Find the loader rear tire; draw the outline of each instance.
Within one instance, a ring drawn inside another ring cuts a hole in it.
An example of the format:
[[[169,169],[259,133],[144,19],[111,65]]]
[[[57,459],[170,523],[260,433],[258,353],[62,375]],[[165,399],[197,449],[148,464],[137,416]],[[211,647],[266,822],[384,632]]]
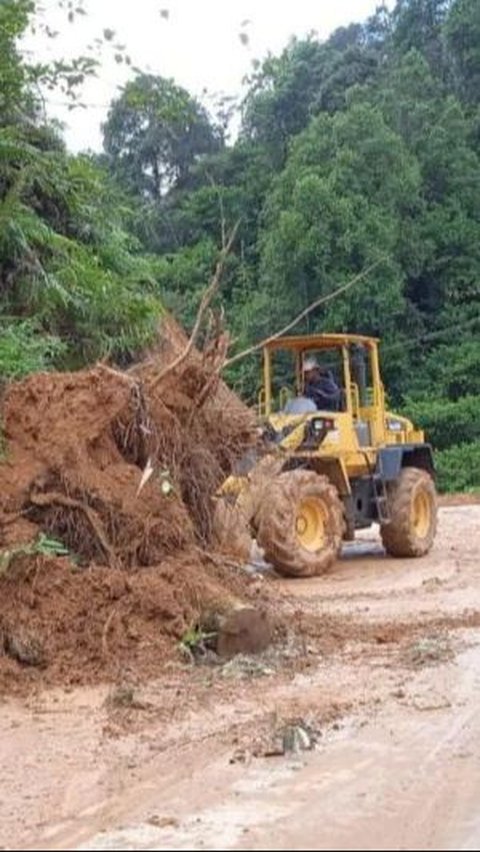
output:
[[[274,478],[268,490],[264,495],[257,517],[257,543],[265,552],[265,557],[282,576],[305,577],[319,575],[327,571],[336,560],[341,547],[344,525],[343,505],[336,489],[326,477],[307,470],[296,470],[282,473]]]
[[[437,499],[434,481],[428,472],[414,467],[407,467],[402,469],[398,478],[388,489],[388,498],[391,521],[381,526],[381,535],[383,544],[388,554],[397,557],[420,557],[428,553],[434,542],[437,524]]]

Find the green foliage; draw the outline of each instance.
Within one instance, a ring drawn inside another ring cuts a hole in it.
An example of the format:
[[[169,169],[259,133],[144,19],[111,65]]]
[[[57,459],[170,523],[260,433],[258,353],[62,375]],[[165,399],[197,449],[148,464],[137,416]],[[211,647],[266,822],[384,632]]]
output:
[[[20,115],[25,106],[26,94],[24,87],[26,75],[26,69],[20,58],[17,47],[17,40],[25,30],[34,5],[30,0],[2,0],[0,7],[0,126],[5,125],[9,120]]]
[[[180,251],[151,260],[160,291],[165,293],[166,306],[170,309],[173,314],[181,316],[187,328],[193,325],[201,296],[210,279],[217,254],[216,248],[214,243],[207,239],[196,244],[192,247],[186,247]]]
[[[469,395],[480,395],[480,340],[478,333],[480,326],[480,318],[475,318],[474,323],[470,322],[463,324],[459,318],[456,324],[452,317],[448,331],[448,343],[444,343],[440,339],[437,346],[432,345],[429,352],[416,359],[418,369],[411,378],[409,390],[416,398],[442,398],[454,401]]]
[[[420,427],[426,431],[426,436],[436,450],[443,450],[457,444],[460,439],[462,443],[469,443],[480,442],[480,395],[464,397],[455,402],[443,399],[427,399],[420,401],[407,400],[405,410],[410,418]]]
[[[32,372],[47,370],[60,359],[65,352],[65,344],[57,337],[46,334],[34,320],[28,320],[12,322],[5,318],[0,318],[0,376],[4,379],[19,379]]]
[[[395,256],[399,249],[402,234],[398,227],[399,217],[416,208],[419,185],[418,169],[400,138],[387,127],[378,109],[361,103],[331,117],[324,115],[312,121],[307,129],[295,139],[286,165],[267,201],[266,227],[262,236],[261,274],[267,288],[285,294],[284,306],[286,319],[321,295],[325,295],[378,259],[385,258],[368,278],[364,287],[352,292],[350,299],[332,303],[323,321],[332,330],[356,329],[363,332],[393,332],[406,316],[407,308],[403,295],[404,277]]]
[[[440,82],[434,78],[424,57],[416,51],[411,51],[395,62],[375,96],[388,124],[401,136],[417,162],[420,176],[420,202],[409,217],[402,216],[402,228],[405,238],[401,261],[408,276],[408,297],[423,315],[436,316],[451,303],[461,304],[480,294],[478,279],[480,264],[480,162],[471,140],[470,125],[461,105],[452,94],[446,95]]]
[[[396,6],[393,13],[393,47],[400,54],[405,54],[412,48],[419,50],[425,57],[434,71],[440,75],[444,72],[444,26],[452,0],[397,0]]]
[[[12,566],[18,557],[25,556],[36,556],[40,555],[47,556],[69,556],[70,552],[61,541],[41,533],[35,541],[22,545],[18,545],[13,548],[6,550],[0,551],[0,576],[4,575]]]
[[[7,375],[24,374],[34,367],[58,364],[60,356],[65,365],[81,364],[106,354],[121,358],[144,345],[153,331],[160,307],[153,294],[154,280],[148,261],[139,254],[139,246],[124,229],[125,214],[120,196],[110,187],[104,174],[86,158],[73,158],[57,148],[39,149],[36,136],[22,128],[0,129],[0,274],[4,283],[0,314],[0,328],[12,317],[17,319],[2,336],[1,350],[6,361],[17,351],[20,356],[16,370],[7,369]],[[43,345],[38,334],[42,329],[46,336]],[[26,344],[22,364],[22,344]]]
[[[250,86],[243,108],[243,132],[246,137],[262,143],[268,150],[277,169],[284,164],[290,139],[307,127],[312,117],[322,111],[333,113],[344,108],[348,90],[355,85],[367,84],[375,79],[381,59],[381,52],[389,32],[389,17],[387,11],[380,9],[365,25],[355,24],[340,28],[324,43],[320,43],[312,36],[304,40],[293,39],[279,57],[269,56],[250,79]]]
[[[41,555],[66,556],[70,554],[70,552],[62,542],[43,533],[40,533],[37,539],[32,546],[32,552]]]
[[[98,61],[92,56],[80,56],[69,60],[61,59],[46,63],[30,63],[21,54],[19,47],[19,40],[29,28],[35,29],[35,23],[45,39],[54,38],[56,34],[43,19],[42,15],[46,13],[45,6],[36,0],[3,0],[0,4],[0,126],[6,126],[12,122],[24,121],[33,126],[39,123],[39,118],[43,108],[41,93],[56,90],[73,106],[78,103],[79,89],[87,79],[95,74]],[[73,23],[76,14],[85,14],[81,6],[82,0],[77,0],[74,8],[73,0],[69,4],[68,19]],[[58,0],[59,8],[63,5],[62,0]]]
[[[18,52],[17,42],[37,5],[23,0],[8,0],[0,6],[0,88],[3,97],[0,127],[0,363],[3,378],[17,378],[39,368],[80,366],[106,354],[118,360],[128,359],[152,337],[161,308],[151,263],[142,252],[141,244],[129,233],[131,214],[125,199],[104,171],[87,157],[70,157],[52,127],[41,123],[35,93],[37,88],[58,86],[66,96],[92,71],[93,61],[87,58],[39,66],[27,65]]]
[[[201,625],[192,625],[184,634],[179,643],[179,649],[184,656],[190,661],[194,661],[199,657],[203,656],[212,645],[217,636],[217,632],[206,632]]]
[[[322,43],[312,36],[291,42],[283,52],[256,65],[242,108],[240,137],[230,146],[200,103],[172,80],[138,72],[111,106],[104,130],[105,152],[101,157],[69,156],[54,128],[43,119],[37,93],[54,88],[74,102],[84,79],[96,70],[91,56],[32,67],[19,53],[19,39],[40,5],[33,0],[3,0],[0,7],[0,369],[4,378],[16,378],[36,369],[79,366],[107,353],[124,364],[151,338],[163,303],[190,327],[219,250],[235,222],[240,221],[237,239],[225,269],[220,298],[239,350],[271,334],[315,299],[328,294],[378,260],[376,267],[355,287],[314,314],[297,331],[336,330],[374,333],[383,339],[382,359],[390,400],[424,426],[438,451],[442,487],[476,488],[478,476],[480,373],[480,48],[480,5],[477,0],[399,0],[392,12],[381,6],[369,20],[340,28]],[[258,388],[258,358],[237,362],[227,377],[246,399],[254,402]],[[131,62],[109,26],[100,42],[122,65]],[[79,3],[63,7],[69,18],[84,13]]]
[[[139,74],[135,79],[127,84],[121,96],[112,104],[104,129],[104,143],[113,171],[126,188],[139,195],[157,200],[176,183],[185,181],[197,157],[218,150],[222,138],[211,124],[205,109],[183,89],[170,80],[152,75]]]
[[[443,492],[450,493],[468,491],[480,491],[480,441],[472,444],[467,443],[456,445],[436,454],[436,461],[439,489]]]
[[[477,0],[455,0],[446,24],[446,36],[447,44],[451,52],[453,63],[453,74],[459,94],[469,103],[478,104],[480,100],[480,5]]]

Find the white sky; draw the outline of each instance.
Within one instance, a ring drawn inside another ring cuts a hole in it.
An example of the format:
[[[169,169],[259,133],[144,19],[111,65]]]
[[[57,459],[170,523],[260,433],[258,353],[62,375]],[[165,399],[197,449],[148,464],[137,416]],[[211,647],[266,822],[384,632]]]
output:
[[[199,98],[205,88],[211,94],[241,95],[243,78],[252,70],[252,59],[263,59],[267,52],[279,53],[292,35],[303,36],[314,30],[320,39],[326,38],[336,27],[364,19],[374,11],[380,0],[292,0],[275,3],[271,0],[122,0],[84,0],[86,15],[69,24],[65,12],[58,9],[56,0],[43,0],[44,20],[51,28],[59,31],[59,37],[51,40],[39,33],[26,39],[25,47],[36,60],[78,56],[108,27],[116,31],[115,41],[125,45],[133,65],[154,73],[173,78]],[[89,108],[71,112],[61,103],[62,97],[59,93],[49,94],[48,113],[65,124],[65,136],[70,149],[101,148],[101,123],[105,118],[109,102],[133,72],[114,61],[112,46],[102,49],[102,65],[97,78],[85,85],[82,98]],[[249,45],[244,46],[238,36],[242,31],[249,35]],[[168,20],[160,16],[161,9],[169,9]],[[387,5],[392,6],[394,0],[387,0]]]

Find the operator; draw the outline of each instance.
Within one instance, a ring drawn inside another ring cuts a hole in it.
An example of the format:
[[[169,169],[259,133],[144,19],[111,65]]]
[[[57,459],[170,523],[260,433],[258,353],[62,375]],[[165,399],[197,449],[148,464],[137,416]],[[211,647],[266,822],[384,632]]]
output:
[[[304,380],[304,395],[314,402],[318,410],[327,410],[335,411],[339,410],[341,398],[341,391],[336,383],[332,373],[329,369],[318,364],[317,359],[313,357],[309,357],[305,359],[303,366]]]

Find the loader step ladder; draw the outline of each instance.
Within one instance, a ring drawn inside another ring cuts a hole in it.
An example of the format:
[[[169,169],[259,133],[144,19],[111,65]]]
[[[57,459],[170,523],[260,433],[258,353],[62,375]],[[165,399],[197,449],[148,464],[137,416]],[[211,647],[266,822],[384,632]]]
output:
[[[391,516],[389,507],[388,498],[384,477],[381,471],[372,474],[373,497],[373,501],[376,507],[379,524],[385,524],[391,522]]]

